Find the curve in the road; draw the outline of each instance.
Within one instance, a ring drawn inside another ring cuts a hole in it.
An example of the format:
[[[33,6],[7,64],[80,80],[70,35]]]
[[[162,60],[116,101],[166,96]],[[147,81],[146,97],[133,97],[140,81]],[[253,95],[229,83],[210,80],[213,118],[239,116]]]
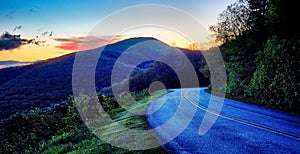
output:
[[[300,142],[300,136],[291,134],[289,133],[283,132],[279,130],[268,127],[263,125],[248,121],[236,118],[232,116],[221,114],[213,110],[205,108],[203,105],[199,104],[192,99],[187,95],[187,92],[184,93],[184,98],[186,98],[190,103],[194,105],[198,108],[204,111],[214,115],[217,116],[221,117],[219,118],[224,118],[230,120],[246,125],[257,128],[271,132],[288,137],[293,138],[291,139],[299,140]]]
[[[208,104],[212,97],[217,97],[204,92],[204,88],[200,88],[200,94],[199,89],[191,88],[189,89],[178,89],[171,93],[165,95],[163,99],[158,98],[151,103],[147,109],[147,118],[148,122],[152,128],[157,128],[172,119],[177,110],[180,110],[188,115],[191,108],[188,104],[192,105],[197,111],[194,116],[189,125],[184,129],[182,133],[172,140],[167,143],[163,142],[166,149],[171,152],[180,153],[251,153],[255,152],[262,153],[300,153],[300,120],[299,116],[284,113],[252,105],[246,104],[228,99],[224,99],[224,103],[223,108],[220,114],[211,108],[208,109]],[[205,134],[199,136],[199,128],[205,114],[206,113],[219,117],[210,130]],[[160,141],[165,141],[168,135],[172,134],[172,129],[168,130],[157,130],[155,132]],[[179,124],[187,118],[183,115],[175,120],[173,119],[174,130],[177,127],[181,127]],[[187,104],[185,105],[180,105],[180,103]],[[194,100],[200,100],[198,102]]]

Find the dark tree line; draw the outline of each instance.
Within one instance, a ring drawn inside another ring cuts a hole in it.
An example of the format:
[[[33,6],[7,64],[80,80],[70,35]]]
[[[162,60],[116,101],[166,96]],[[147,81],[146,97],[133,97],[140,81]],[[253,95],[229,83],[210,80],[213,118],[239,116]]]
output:
[[[211,26],[210,28],[216,41],[222,44],[220,48],[224,57],[228,78],[226,91],[229,96],[233,97],[252,98],[258,104],[282,110],[296,112],[300,113],[300,70],[299,66],[300,50],[300,28],[296,23],[300,16],[297,10],[297,2],[281,0],[240,0],[235,3],[228,6],[219,16],[219,22],[215,25]]]

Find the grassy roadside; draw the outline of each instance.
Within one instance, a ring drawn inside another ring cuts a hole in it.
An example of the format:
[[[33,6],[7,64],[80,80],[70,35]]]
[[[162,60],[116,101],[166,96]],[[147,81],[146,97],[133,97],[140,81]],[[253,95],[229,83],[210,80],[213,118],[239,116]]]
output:
[[[78,113],[74,105],[69,105],[66,110],[61,112],[49,113],[40,113],[35,111],[31,111],[31,116],[19,116],[7,121],[0,125],[1,138],[0,145],[1,143],[0,153],[44,153],[48,154],[55,153],[167,153],[162,147],[147,150],[139,151],[117,148],[101,140],[96,136],[85,126]],[[166,94],[162,91],[158,91],[153,94],[151,99],[146,93],[142,94],[135,94],[137,103],[132,104],[131,109],[127,111],[121,107],[115,107],[109,108],[110,115],[114,121],[125,127],[122,128],[142,129],[149,129],[145,115],[136,115],[130,112],[131,110],[145,112],[150,100]],[[101,127],[104,129],[108,130],[104,137],[113,139],[114,135],[118,135],[118,132],[123,130],[114,131],[117,123],[113,123]],[[104,104],[115,103],[114,98],[106,98],[105,101],[109,101]],[[125,144],[128,141],[124,140]]]

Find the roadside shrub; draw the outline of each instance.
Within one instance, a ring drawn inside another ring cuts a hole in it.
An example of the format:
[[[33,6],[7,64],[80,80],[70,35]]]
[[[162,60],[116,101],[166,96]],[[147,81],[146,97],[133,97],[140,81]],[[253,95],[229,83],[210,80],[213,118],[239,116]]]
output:
[[[281,39],[277,37],[273,37],[268,40],[263,50],[258,52],[257,59],[257,69],[252,77],[250,87],[248,93],[255,98],[262,104],[269,107],[287,111],[300,112],[300,106],[299,87],[297,84],[299,82],[296,76],[299,71],[299,62],[300,42],[293,42],[285,39]]]

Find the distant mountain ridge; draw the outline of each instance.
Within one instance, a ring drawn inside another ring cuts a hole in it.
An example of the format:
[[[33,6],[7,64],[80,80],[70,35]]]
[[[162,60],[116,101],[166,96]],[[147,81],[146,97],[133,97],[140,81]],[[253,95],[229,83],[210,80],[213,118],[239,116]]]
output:
[[[0,69],[0,111],[1,109],[0,119],[4,119],[9,117],[14,114],[25,112],[30,109],[47,107],[54,104],[58,104],[67,99],[72,93],[72,73],[74,60],[76,53],[72,53],[59,57],[43,61],[22,67],[15,67]],[[111,75],[113,67],[122,53],[135,44],[147,41],[157,41],[153,44],[145,44],[136,49],[134,49],[137,54],[141,50],[146,50],[148,51],[155,50],[172,53],[171,51],[175,49],[154,38],[132,38],[92,50],[79,52],[88,58],[97,55],[101,49],[103,51],[97,65],[95,75],[95,84],[98,93],[102,93],[111,94]],[[167,88],[176,88],[180,87],[179,81],[174,71],[167,66],[161,63],[153,61],[147,61],[137,66],[132,73],[131,77],[130,88],[133,91],[138,91],[147,88],[152,81],[163,81]],[[180,49],[190,60],[194,66],[199,78],[200,85],[205,86],[209,83],[208,82],[199,71],[200,64],[200,60],[203,59],[202,53],[185,49]],[[159,46],[164,46],[164,48],[159,48]],[[128,65],[124,67],[133,67]]]
[[[11,67],[23,66],[28,65],[33,63],[29,62],[22,62],[11,60],[7,60],[9,61],[0,61],[0,69]]]

